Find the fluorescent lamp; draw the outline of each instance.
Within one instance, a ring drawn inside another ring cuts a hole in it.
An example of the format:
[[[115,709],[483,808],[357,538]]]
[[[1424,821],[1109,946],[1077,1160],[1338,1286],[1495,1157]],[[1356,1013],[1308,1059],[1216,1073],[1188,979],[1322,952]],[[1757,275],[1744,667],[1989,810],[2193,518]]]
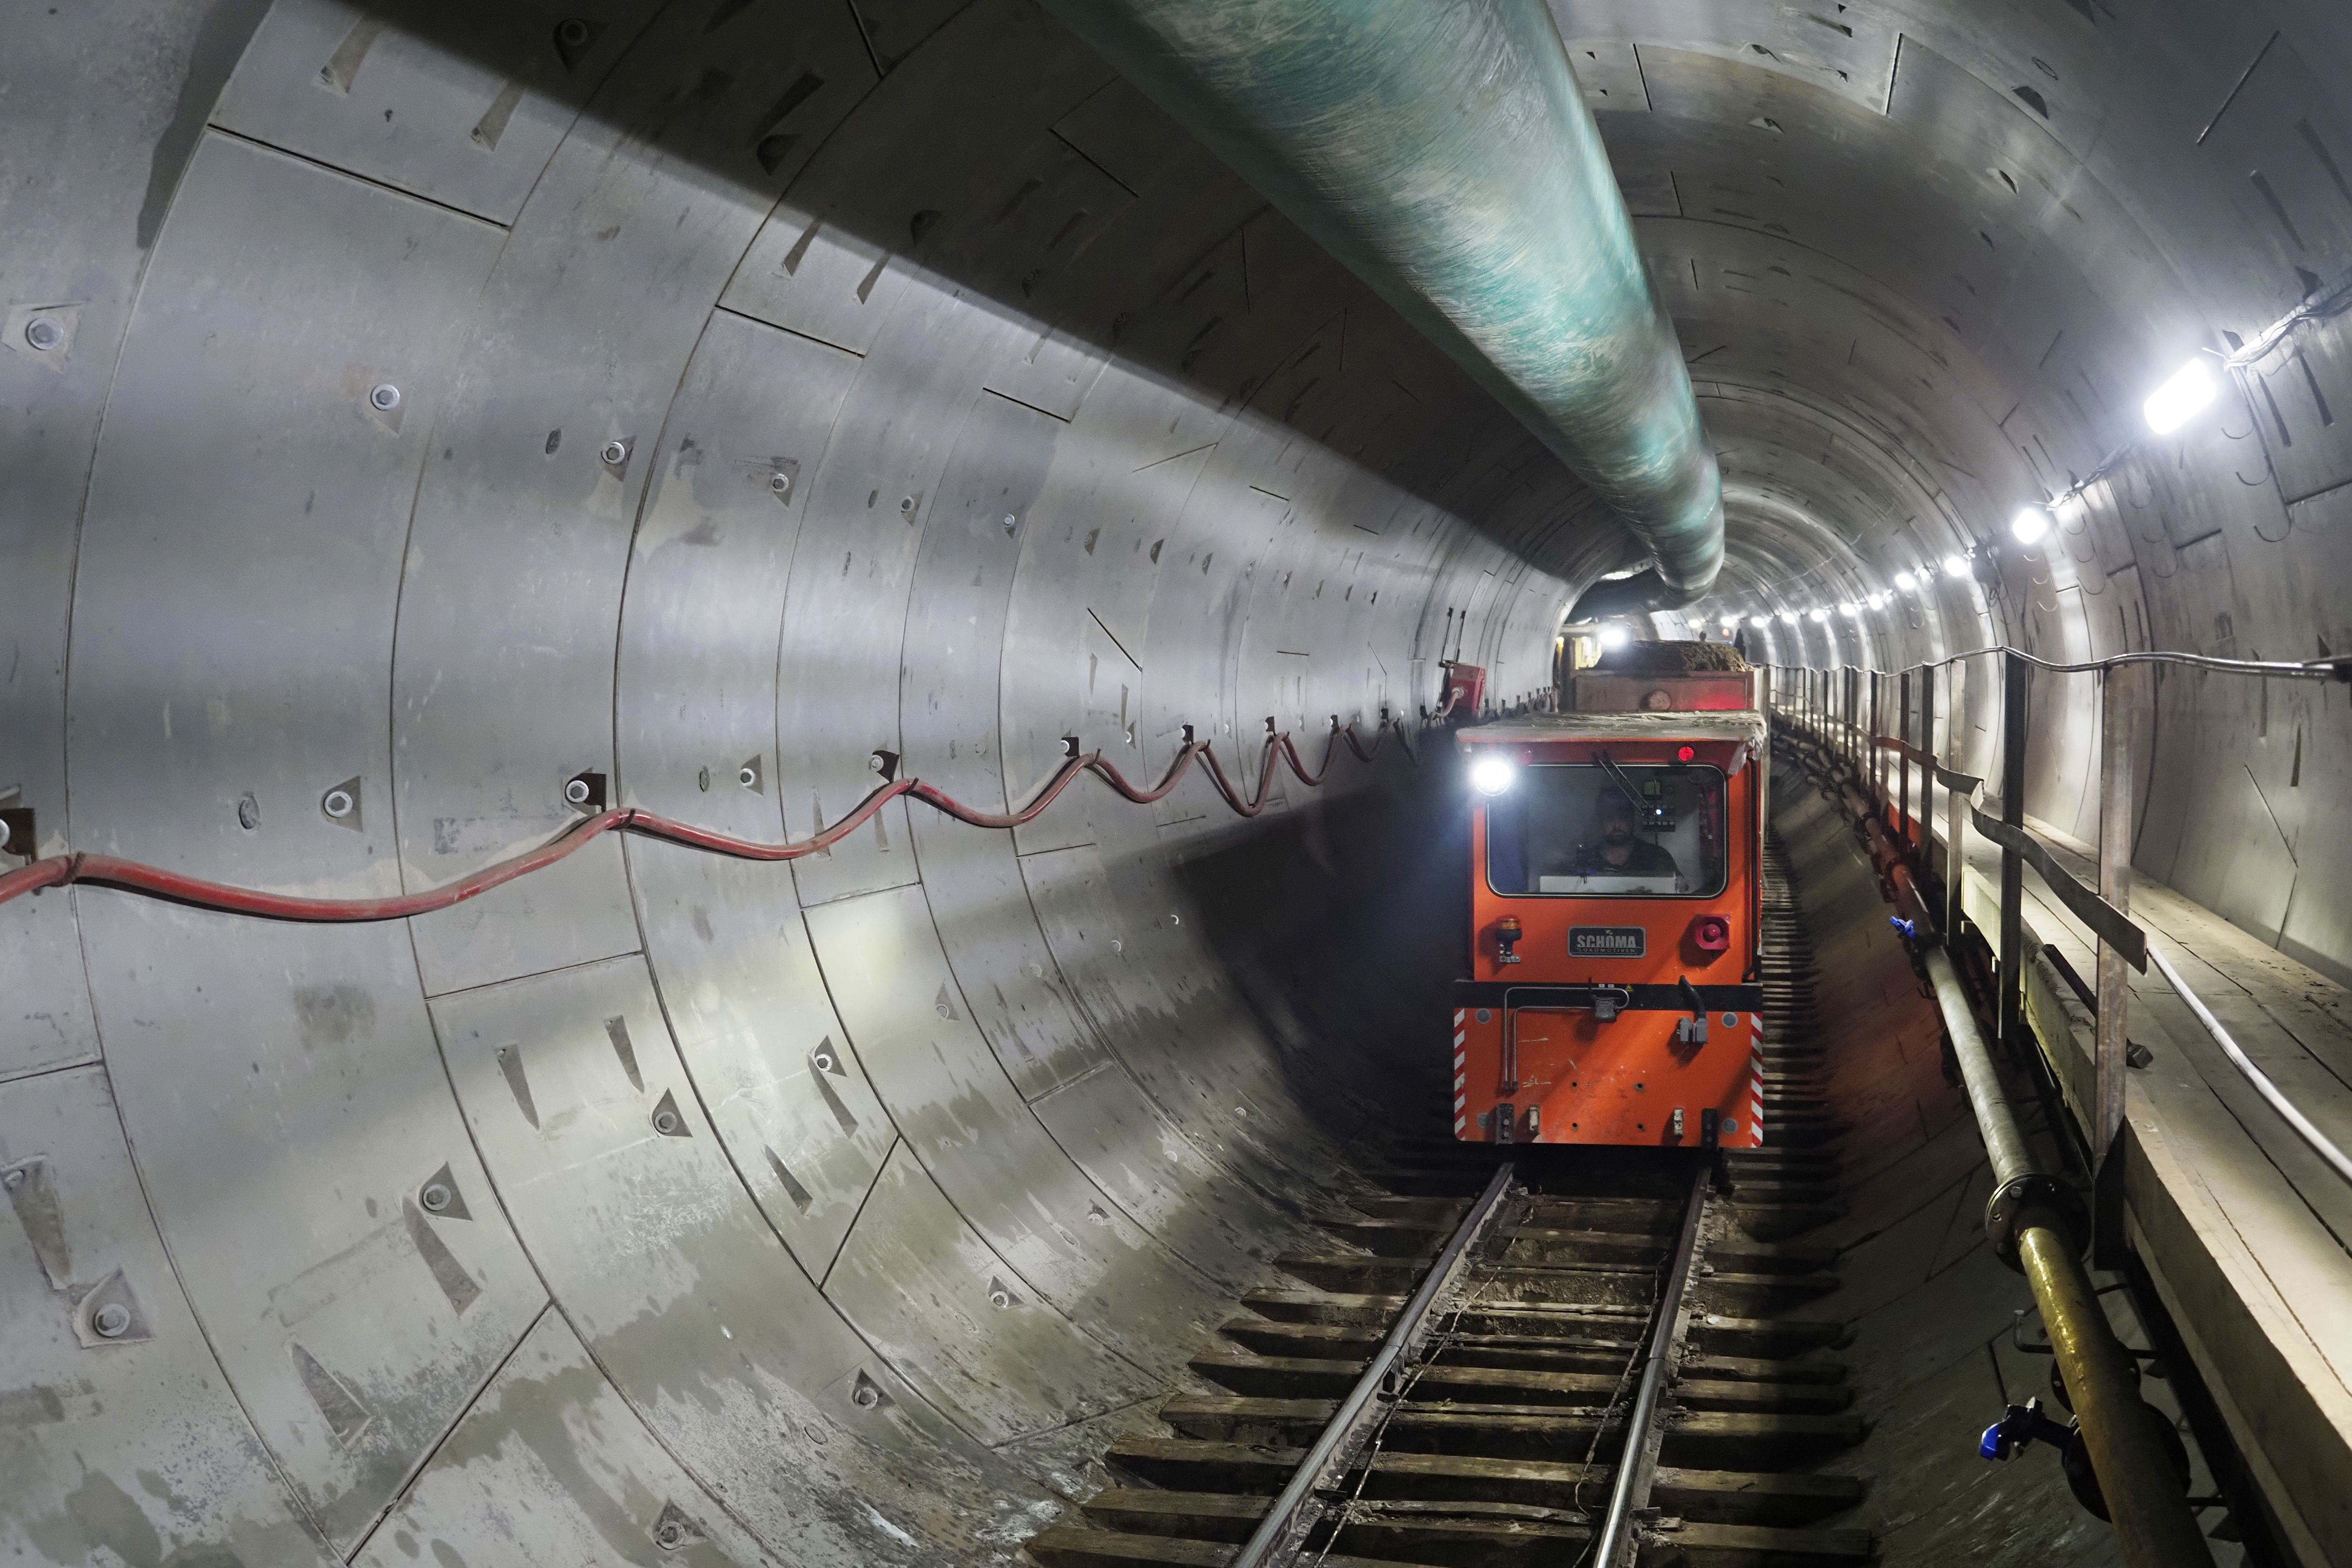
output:
[[[1895,575],[1894,581],[1897,589],[1904,591],[1915,591],[1918,585],[1917,580],[1909,570],[1900,570]]]
[[[2038,542],[2047,532],[2051,519],[2047,510],[2039,507],[2028,507],[2018,511],[2011,522],[2011,532],[2021,544],[2031,546]]]
[[[1827,609],[1816,608],[1811,612],[1811,618],[1816,624],[1822,624],[1827,622],[1831,615]]]
[[[1799,612],[1794,611],[1783,611],[1780,617],[1784,623],[1790,625],[1796,625],[1800,620]]]
[[[1961,555],[1955,553],[1947,556],[1942,562],[1943,570],[1947,576],[1957,578],[1967,576],[1969,570],[1968,562]]]
[[[2203,357],[2192,359],[2148,396],[2143,405],[2143,414],[2152,432],[2162,436],[2177,431],[2212,403],[2220,390]]]

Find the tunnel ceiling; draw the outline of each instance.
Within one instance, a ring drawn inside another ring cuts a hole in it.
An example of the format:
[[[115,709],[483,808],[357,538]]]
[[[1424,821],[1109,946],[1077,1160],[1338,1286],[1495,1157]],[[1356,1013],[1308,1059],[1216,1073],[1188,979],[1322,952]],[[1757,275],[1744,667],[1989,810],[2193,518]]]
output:
[[[999,1561],[1079,1486],[1084,1463],[1339,1182],[1384,1049],[1418,1049],[1404,962],[1341,946],[1350,914],[1443,908],[1413,834],[1350,839],[1349,813],[1412,797],[1399,747],[1359,764],[1329,727],[1417,728],[1449,658],[1486,668],[1497,704],[1542,695],[1564,609],[1639,555],[1590,493],[1465,374],[1027,0],[108,1],[30,9],[0,53],[0,797],[42,854],[100,850],[248,887],[352,899],[440,887],[578,822],[567,784],[763,842],[836,821],[894,766],[986,810],[1024,800],[1076,741],[1150,782],[1194,732],[1254,790],[1268,721],[1337,769],[1321,794],[1288,776],[1250,827],[1197,770],[1149,807],[1087,781],[1015,833],[964,828],[898,800],[820,858],[755,865],[615,837],[477,900],[409,923],[329,927],[248,921],[79,888],[0,907],[0,1165],[42,1171],[55,1227],[0,1233],[0,1351],[58,1399],[57,1432],[0,1451],[0,1539],[38,1562],[231,1542],[240,1563],[408,1562],[428,1539],[471,1561],[635,1559],[669,1511],[734,1563]],[[1867,613],[1751,632],[1771,662],[1894,665],[2003,642],[2074,657],[2148,646],[2300,659],[2346,647],[2352,359],[2333,317],[2300,327],[2177,437],[2142,437],[2138,401],[2192,352],[2225,350],[2352,275],[2352,12],[2330,0],[1578,4],[1551,7],[1605,141],[1721,467],[1728,527],[1721,585],[1676,626],[1889,598]],[[2352,892],[2297,845],[2352,789],[2334,696],[2182,680],[2147,688],[2139,866],[2300,958],[2352,970]],[[2038,816],[2090,837],[2094,704],[2040,688],[2028,795]],[[105,1281],[136,1296],[138,1340],[94,1358],[71,1313]],[[1962,765],[1990,770],[1985,683],[1954,678],[1946,709]],[[2007,521],[2102,470],[2030,549]],[[1911,594],[1894,574],[1974,554]]]

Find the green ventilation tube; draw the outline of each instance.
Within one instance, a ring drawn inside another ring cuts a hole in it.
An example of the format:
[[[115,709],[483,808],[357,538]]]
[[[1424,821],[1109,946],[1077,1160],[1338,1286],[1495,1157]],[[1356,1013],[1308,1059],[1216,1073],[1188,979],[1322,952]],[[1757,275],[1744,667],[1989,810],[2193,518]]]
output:
[[[1044,0],[1049,9],[1471,373],[1614,509],[1652,558],[1649,570],[1597,586],[1588,597],[1615,611],[1688,605],[1711,588],[1724,556],[1722,490],[1674,330],[1652,293],[1623,201],[1554,23],[1540,0]]]

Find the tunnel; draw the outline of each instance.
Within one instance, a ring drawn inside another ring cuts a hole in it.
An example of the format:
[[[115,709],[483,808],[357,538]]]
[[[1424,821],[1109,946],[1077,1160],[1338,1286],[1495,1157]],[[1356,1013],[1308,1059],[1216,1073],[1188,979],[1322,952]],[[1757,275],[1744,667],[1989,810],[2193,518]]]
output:
[[[0,873],[62,868],[0,915],[0,1559],[34,1565],[1015,1564],[1083,1514],[1243,1298],[1408,1166],[1446,1164],[1444,988],[1463,967],[1465,802],[1454,732],[1559,705],[1579,632],[1743,647],[1773,714],[1770,835],[1817,981],[1837,1190],[1822,1198],[1856,1414],[1844,1540],[1886,1563],[2126,1562],[2046,1454],[1985,1464],[1977,1434],[2048,1381],[2033,1297],[1979,1226],[1992,1184],[1959,1069],[1843,791],[1892,778],[1878,737],[1914,740],[2088,864],[2118,747],[2134,911],[2311,1123],[2352,1144],[2352,881],[2333,811],[2352,798],[2347,705],[2329,665],[2352,639],[2352,12],[2322,0],[1423,2],[1428,14],[1507,20],[1598,133],[1666,391],[1719,480],[1719,570],[1667,572],[1671,544],[1524,387],[1549,374],[1606,423],[1624,367],[1460,326],[1475,301],[1366,262],[1368,222],[1304,208],[1277,158],[1249,165],[1217,101],[1175,97],[1104,41],[1135,0],[26,0],[7,14],[0,84]],[[2191,1455],[2200,1548],[2225,1563],[2352,1564],[2352,1192],[2251,1092],[2179,1002],[2148,980],[2116,1147],[2098,1299]],[[2042,1038],[2089,1040],[2096,940],[2037,904],[2011,978]],[[1538,154],[1540,125],[1411,196],[1439,225],[1507,218],[1483,176]],[[404,918],[289,918],[184,891],[203,883],[322,907],[436,896],[537,853],[530,870]],[[2042,1074],[2032,1132],[2054,1160],[2084,1101],[2063,1067]],[[1954,790],[1905,771],[1900,818],[1932,863]],[[2158,432],[2143,402],[2187,368],[2210,400]],[[1483,76],[1429,50],[1395,66],[1474,99]],[[85,875],[89,855],[153,868],[147,892]],[[1208,0],[1248,22],[1350,6]],[[1684,1556],[1700,1563],[1810,1562],[1802,1545]],[[1345,127],[1378,150],[1427,132],[1372,117]],[[803,847],[786,860],[715,852],[693,835]],[[1999,649],[2040,661],[2008,707]]]

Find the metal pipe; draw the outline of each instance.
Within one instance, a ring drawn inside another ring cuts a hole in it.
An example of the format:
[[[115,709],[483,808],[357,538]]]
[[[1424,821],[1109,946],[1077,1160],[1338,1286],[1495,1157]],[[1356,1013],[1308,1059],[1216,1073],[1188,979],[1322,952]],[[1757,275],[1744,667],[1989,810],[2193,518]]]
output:
[[[1673,1361],[1682,1306],[1693,1268],[1699,1228],[1711,1172],[1705,1164],[1696,1172],[1671,1267],[1660,1298],[1648,1342],[1641,1381],[1627,1425],[1610,1498],[1593,1554],[1594,1568],[1620,1568],[1633,1546],[1632,1525],[1635,1512],[1647,1505],[1655,1473],[1656,1448],[1650,1439]]]
[[[2078,1419],[2082,1435],[2127,1568],[2210,1568],[2212,1560],[2154,1423],[2159,1418],[2138,1395],[2135,1364],[2112,1332],[2072,1239],[2061,1224],[2029,1220],[2017,1232],[2018,1250]]]
[[[1263,1568],[1289,1560],[1318,1517],[1315,1496],[1343,1475],[1369,1432],[1379,1396],[1397,1364],[1417,1354],[1427,1333],[1432,1309],[1458,1276],[1470,1251],[1497,1213],[1513,1180],[1514,1166],[1507,1162],[1500,1166],[1446,1246],[1439,1252],[1414,1295],[1247,1542],[1231,1561],[1227,1568]]]
[[[2112,1331],[2084,1269],[2067,1221],[2052,1205],[2030,1197],[2011,1224],[2018,1257],[2044,1322],[2126,1563],[2132,1568],[2210,1568],[2211,1558],[2138,1392],[2135,1368]],[[2040,1176],[1957,972],[1941,946],[1929,946],[1922,953],[1993,1172],[1995,1195],[2017,1179]]]
[[[1994,1179],[1995,1190],[2019,1176],[2035,1174],[2035,1165],[2017,1124],[2010,1099],[1978,1026],[1965,989],[1947,951],[1931,946],[1922,955],[1948,1032],[1951,1040]]]
[[[1538,0],[1045,0],[1049,9],[1476,379],[1611,507],[1654,559],[1649,571],[1594,590],[1613,608],[1673,608],[1695,601],[1711,588],[1724,556],[1721,485],[1674,329],[1654,296],[1625,204],[1552,16]]]

